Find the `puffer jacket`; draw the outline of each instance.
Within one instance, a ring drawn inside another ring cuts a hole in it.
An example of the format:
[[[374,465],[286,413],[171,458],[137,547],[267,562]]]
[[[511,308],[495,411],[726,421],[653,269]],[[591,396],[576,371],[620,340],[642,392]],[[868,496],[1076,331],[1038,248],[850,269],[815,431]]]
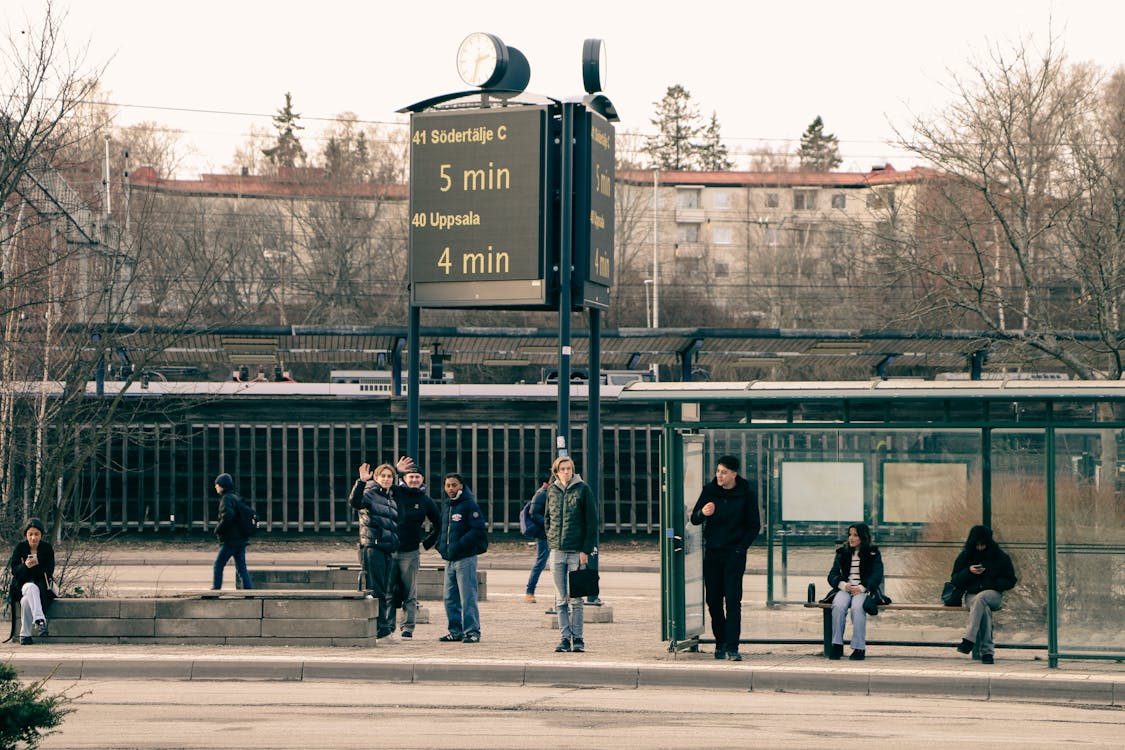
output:
[[[598,509],[591,489],[576,473],[565,488],[556,480],[548,486],[544,518],[544,524],[550,549],[571,552],[584,552],[592,556],[598,543]]]
[[[399,549],[398,527],[398,511],[393,488],[385,490],[373,480],[366,482],[358,479],[352,489],[349,501],[351,506],[359,511],[360,535],[360,546],[365,547],[372,547],[391,555]]]
[[[1013,589],[1018,581],[1011,558],[995,544],[980,552],[975,550],[960,553],[954,564],[951,579],[954,584],[970,595],[986,590],[1002,592]],[[980,574],[974,574],[969,570],[970,566],[978,563],[984,565],[985,571]]]
[[[437,547],[442,559],[452,562],[479,554],[487,549],[487,528],[480,508],[469,488],[464,486],[456,498],[445,497],[442,507],[441,522],[437,540]]]

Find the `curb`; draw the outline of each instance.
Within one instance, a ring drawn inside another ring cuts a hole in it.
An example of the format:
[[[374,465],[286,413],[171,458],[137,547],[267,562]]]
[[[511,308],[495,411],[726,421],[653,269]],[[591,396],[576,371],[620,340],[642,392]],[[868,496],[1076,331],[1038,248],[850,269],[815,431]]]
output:
[[[485,661],[367,660],[158,657],[145,659],[77,656],[45,657],[14,657],[8,661],[24,679],[120,679],[198,681],[356,681],[413,684],[442,683],[634,689],[650,688],[739,690],[744,692],[837,693],[856,695],[889,695],[999,701],[1026,701],[1122,707],[1125,703],[1125,675],[1121,679],[1062,675],[1035,677],[1009,674],[971,675],[956,671],[831,669],[775,666],[662,666],[606,663],[564,664],[540,661]]]

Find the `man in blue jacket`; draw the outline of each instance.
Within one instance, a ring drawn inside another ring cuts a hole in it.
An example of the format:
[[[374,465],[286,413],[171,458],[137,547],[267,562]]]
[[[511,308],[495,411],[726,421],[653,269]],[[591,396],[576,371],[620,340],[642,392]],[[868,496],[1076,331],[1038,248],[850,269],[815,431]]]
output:
[[[757,494],[747,481],[738,475],[740,463],[736,457],[727,455],[718,459],[715,478],[704,486],[690,516],[692,525],[703,525],[703,571],[706,601],[716,645],[715,658],[741,661],[739,650],[741,631],[741,606],[747,551],[761,529]]]
[[[447,561],[443,590],[444,603],[448,624],[448,633],[438,639],[443,642],[479,643],[481,630],[478,606],[477,555],[487,550],[487,529],[482,513],[471,492],[464,484],[462,477],[456,473],[448,473],[444,479],[445,500],[443,504],[437,544],[441,557]]]

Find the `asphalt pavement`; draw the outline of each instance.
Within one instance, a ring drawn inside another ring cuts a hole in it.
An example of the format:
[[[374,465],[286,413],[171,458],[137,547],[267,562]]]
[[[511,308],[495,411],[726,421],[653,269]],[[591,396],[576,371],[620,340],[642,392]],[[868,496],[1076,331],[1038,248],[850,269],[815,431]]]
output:
[[[703,644],[698,652],[672,652],[661,635],[659,551],[653,543],[604,545],[601,564],[602,596],[610,622],[586,622],[586,653],[554,653],[559,634],[546,610],[553,605],[553,590],[548,572],[540,580],[534,603],[524,601],[527,573],[534,555],[526,544],[495,543],[479,564],[487,573],[487,598],[481,602],[482,640],[479,644],[438,643],[445,626],[441,602],[424,600],[431,622],[417,626],[413,640],[393,636],[367,648],[52,643],[49,637],[29,646],[3,644],[0,652],[25,678],[96,679],[292,681],[356,680],[407,683],[460,683],[635,688],[713,688],[746,691],[817,692],[1036,701],[1109,706],[1125,706],[1125,664],[1114,661],[1062,660],[1058,668],[1049,668],[1045,650],[999,650],[996,665],[982,665],[950,648],[868,647],[866,661],[827,661],[820,652],[820,612],[796,607],[766,608],[763,584],[754,569],[765,562],[751,557],[744,606],[743,638],[788,642],[748,643],[742,647],[743,662],[716,661],[712,646]],[[137,544],[114,545],[105,555],[106,593],[121,596],[156,596],[207,588],[215,549],[207,545]],[[314,568],[354,561],[355,547],[338,541],[319,546],[305,542],[292,548],[265,543],[251,547],[247,557],[251,569],[268,567]],[[228,566],[225,585],[233,587],[233,568]],[[894,627],[887,617],[877,627]],[[941,637],[957,631],[949,626]]]

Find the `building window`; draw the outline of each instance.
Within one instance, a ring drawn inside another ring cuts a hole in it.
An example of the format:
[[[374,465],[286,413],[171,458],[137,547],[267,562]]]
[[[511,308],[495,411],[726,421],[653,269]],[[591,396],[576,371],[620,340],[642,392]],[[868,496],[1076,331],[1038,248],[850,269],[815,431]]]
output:
[[[794,204],[794,210],[814,210],[816,207],[816,191],[812,190],[794,190],[793,196]]]
[[[677,191],[678,208],[683,209],[696,209],[700,207],[700,190],[696,189],[683,189]]]
[[[731,204],[731,197],[729,192],[725,190],[717,190],[711,191],[709,193],[713,208],[718,209],[729,209]]]
[[[765,206],[768,208],[779,208],[779,194],[775,192],[771,192],[766,194],[765,201]]]
[[[714,277],[729,277],[730,273],[729,268],[729,264],[725,262],[716,262],[714,265]]]
[[[717,226],[712,228],[713,243],[717,245],[730,245],[732,242],[732,231],[730,227]]]
[[[868,193],[866,199],[866,206],[870,209],[886,209],[893,210],[895,203],[895,195],[892,187],[879,190],[873,190]]]
[[[677,242],[682,243],[699,243],[699,231],[700,225],[696,223],[682,223],[677,225]]]
[[[834,193],[831,198],[831,207],[834,209],[846,209],[846,195],[843,193]]]
[[[774,227],[767,227],[764,234],[764,238],[766,246],[775,247],[778,245],[778,230]]]

